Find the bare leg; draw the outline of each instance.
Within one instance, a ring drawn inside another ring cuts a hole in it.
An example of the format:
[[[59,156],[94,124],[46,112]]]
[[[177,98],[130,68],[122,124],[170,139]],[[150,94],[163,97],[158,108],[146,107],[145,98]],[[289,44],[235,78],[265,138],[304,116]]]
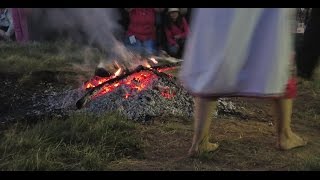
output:
[[[297,147],[303,146],[307,144],[307,142],[300,137],[294,133],[292,131],[291,126],[291,122],[292,108],[293,100],[291,99],[278,99],[274,100],[274,108],[275,116],[277,124],[278,141],[277,144],[278,148],[282,150],[288,150]]]
[[[190,149],[189,150],[189,155],[192,156],[200,154],[204,152],[208,152],[216,150],[219,144],[209,143],[209,131],[211,122],[211,118],[213,113],[216,109],[216,100],[212,100],[204,98],[196,97],[195,100],[194,125],[194,133],[192,145]]]

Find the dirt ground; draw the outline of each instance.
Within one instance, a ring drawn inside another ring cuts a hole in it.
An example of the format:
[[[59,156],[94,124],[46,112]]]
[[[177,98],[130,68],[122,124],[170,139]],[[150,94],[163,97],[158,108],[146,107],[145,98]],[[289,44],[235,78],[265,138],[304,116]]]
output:
[[[142,160],[128,159],[114,162],[112,168],[116,170],[200,170],[208,171],[217,170],[237,171],[239,170],[262,171],[311,170],[320,170],[320,137],[319,139],[320,131],[320,91],[318,81],[311,82],[300,79],[298,81],[298,94],[294,102],[292,121],[292,126],[293,130],[304,138],[308,140],[308,145],[288,151],[281,151],[276,148],[276,138],[275,123],[272,116],[272,104],[271,100],[265,99],[243,98],[233,98],[232,100],[236,106],[242,108],[242,112],[247,118],[245,119],[234,116],[229,116],[219,117],[213,120],[211,127],[211,141],[221,144],[218,150],[212,153],[204,155],[199,158],[190,158],[186,156],[191,143],[192,135],[192,119],[180,119],[169,117],[166,119],[160,119],[155,121],[149,125],[144,125],[140,127],[143,140],[146,144],[145,150],[146,154],[146,158]]]
[[[318,120],[320,109],[319,104],[309,104],[309,102],[298,98],[294,109],[293,120],[293,129],[310,142],[306,147],[294,149],[290,151],[279,151],[275,145],[276,140],[275,127],[269,114],[270,103],[249,99],[237,99],[236,102],[243,103],[248,111],[252,112],[247,120],[242,120],[232,117],[219,118],[214,120],[211,127],[211,133],[212,141],[219,142],[220,146],[217,151],[199,158],[188,158],[186,155],[192,139],[192,125],[191,121],[175,119],[174,121],[168,118],[164,122],[156,121],[151,125],[141,126],[141,133],[143,138],[147,145],[145,151],[147,157],[143,160],[126,160],[115,162],[113,168],[117,170],[231,170],[235,171],[240,170],[281,170],[319,170],[319,148],[320,146],[319,133],[320,124]],[[297,112],[299,108],[305,108],[307,103],[307,108],[316,107],[318,114],[313,117],[305,117],[303,112]],[[304,118],[301,118],[301,113]]]

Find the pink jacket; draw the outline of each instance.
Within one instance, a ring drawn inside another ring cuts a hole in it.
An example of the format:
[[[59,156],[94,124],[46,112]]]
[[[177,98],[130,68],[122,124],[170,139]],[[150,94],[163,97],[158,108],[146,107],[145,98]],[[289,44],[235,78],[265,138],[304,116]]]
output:
[[[166,37],[169,44],[170,45],[175,45],[177,43],[174,37],[176,35],[180,35],[182,39],[184,39],[188,36],[189,32],[189,27],[185,18],[183,17],[181,26],[179,27],[175,25],[174,25],[169,28],[165,28]]]
[[[16,41],[24,43],[28,41],[29,39],[28,26],[27,17],[28,13],[25,9],[21,8],[12,8],[12,15],[14,27],[15,31]]]

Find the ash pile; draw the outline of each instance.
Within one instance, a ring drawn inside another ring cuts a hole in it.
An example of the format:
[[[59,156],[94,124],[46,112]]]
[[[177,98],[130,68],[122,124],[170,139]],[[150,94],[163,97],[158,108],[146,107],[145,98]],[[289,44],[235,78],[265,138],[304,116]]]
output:
[[[118,88],[111,92],[95,98],[84,108],[81,110],[97,113],[117,111],[129,119],[137,121],[147,121],[154,117],[169,116],[174,116],[191,117],[192,115],[193,101],[192,97],[188,94],[178,82],[175,78],[169,79],[162,77],[154,78],[147,88],[139,92],[132,91],[129,87],[121,84]],[[130,92],[130,96],[126,97],[125,96],[127,92]]]
[[[87,112],[94,113],[98,115],[108,112],[112,112],[117,111],[129,119],[132,120],[144,122],[156,117],[173,117],[192,118],[193,116],[193,105],[194,107],[193,97],[180,86],[180,90],[175,87],[177,93],[174,97],[168,98],[163,97],[160,93],[161,93],[157,87],[157,84],[161,84],[162,80],[157,80],[152,83],[153,86],[139,93],[126,98],[124,96],[125,90],[121,87],[108,94],[95,98],[82,109],[80,110],[76,110],[75,103],[85,92],[81,89],[67,90],[63,93],[55,92],[48,95],[40,101],[38,99],[31,109],[26,115],[41,115],[49,114],[56,117],[59,117],[67,115],[76,111],[81,112]],[[233,102],[226,98],[219,98],[217,105],[217,111],[213,115],[214,117],[227,116],[236,116],[242,118],[246,118],[246,115],[241,112]]]
[[[139,92],[133,92],[129,97],[125,97],[125,94],[130,91],[129,87],[122,85],[110,93],[94,98],[82,109],[79,111],[89,112],[98,114],[117,111],[124,116],[131,120],[143,122],[150,120],[155,117],[180,117],[192,119],[193,115],[193,97],[184,89],[176,78],[168,79],[164,77],[156,77],[147,88]],[[218,111],[215,115],[241,115],[241,113],[232,102],[227,99],[218,99]]]
[[[142,90],[138,90],[126,85],[125,83],[116,82],[118,85],[107,93],[98,95],[92,98],[81,108],[77,110],[76,104],[80,98],[84,97],[89,90],[82,87],[82,88],[66,90],[62,92],[52,92],[44,98],[36,98],[36,102],[33,107],[37,110],[36,116],[44,113],[47,114],[52,114],[55,116],[64,116],[74,112],[87,112],[99,115],[109,112],[118,112],[130,120],[145,122],[157,117],[180,117],[192,120],[193,114],[193,107],[194,105],[193,98],[182,86],[176,77],[161,74],[157,75],[158,71],[156,72],[153,71],[153,75],[149,76],[148,82]],[[244,117],[239,108],[237,108],[232,102],[225,98],[218,99],[217,108],[217,112],[213,116],[237,116]],[[109,76],[111,74],[107,73],[105,74]]]

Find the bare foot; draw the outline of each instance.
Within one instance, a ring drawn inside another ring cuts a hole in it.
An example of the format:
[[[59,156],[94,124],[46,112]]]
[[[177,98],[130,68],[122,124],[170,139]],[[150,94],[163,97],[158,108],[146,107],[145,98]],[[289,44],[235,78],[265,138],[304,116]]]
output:
[[[197,147],[193,146],[189,149],[188,156],[191,157],[195,157],[200,155],[204,153],[213,152],[219,147],[219,144],[217,143],[208,143],[210,142],[202,144],[201,144]]]
[[[298,147],[305,146],[307,143],[307,141],[300,137],[296,134],[292,132],[291,132],[289,136],[280,136],[278,144],[278,148],[282,150],[289,150]]]

